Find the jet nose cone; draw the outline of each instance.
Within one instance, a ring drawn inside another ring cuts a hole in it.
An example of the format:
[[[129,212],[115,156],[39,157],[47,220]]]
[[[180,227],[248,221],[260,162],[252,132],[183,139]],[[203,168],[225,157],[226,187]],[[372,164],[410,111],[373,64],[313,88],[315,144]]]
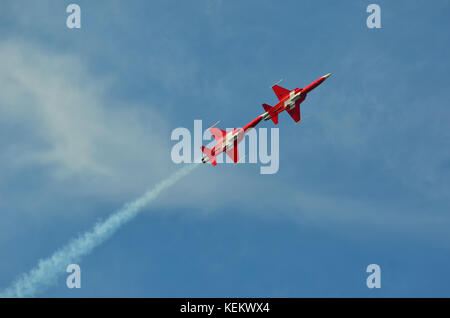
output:
[[[333,74],[329,73],[325,75],[322,77],[326,79],[332,75]]]

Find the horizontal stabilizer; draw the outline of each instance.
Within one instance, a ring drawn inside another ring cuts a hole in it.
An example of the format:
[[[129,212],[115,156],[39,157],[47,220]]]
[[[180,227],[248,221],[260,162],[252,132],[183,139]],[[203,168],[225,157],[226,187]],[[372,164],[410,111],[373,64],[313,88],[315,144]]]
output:
[[[271,117],[271,118],[275,125],[279,124],[278,123],[278,114],[276,114],[273,110],[274,107],[271,106],[267,104],[264,104],[262,105],[265,111],[268,112]]]
[[[211,164],[214,166],[216,166],[217,163],[215,155],[212,154],[212,150],[209,148],[202,146],[201,145],[201,149],[204,154],[207,155],[210,160]]]

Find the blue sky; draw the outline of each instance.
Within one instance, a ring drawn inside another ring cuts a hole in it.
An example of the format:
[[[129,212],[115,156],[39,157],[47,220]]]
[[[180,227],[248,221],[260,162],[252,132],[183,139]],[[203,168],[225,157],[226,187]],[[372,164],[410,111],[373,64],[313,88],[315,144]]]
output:
[[[368,1],[75,1],[82,9],[82,29],[70,30],[65,26],[67,1],[3,1],[0,16],[0,168],[0,290],[77,235],[180,168],[170,161],[170,132],[177,127],[193,128],[193,119],[202,119],[205,126],[220,120],[222,128],[241,126],[263,112],[262,103],[274,104],[276,99],[269,86],[281,78],[287,88],[302,87],[330,71],[334,75],[310,95],[302,106],[302,114],[311,118],[296,126],[286,114],[280,116],[280,170],[274,175],[259,175],[259,165],[225,165],[198,169],[152,203],[140,215],[82,261],[82,289],[69,290],[62,275],[56,285],[39,295],[53,297],[220,297],[249,296],[288,297],[333,297],[450,296],[449,275],[450,141],[448,95],[450,8],[447,1],[377,1],[382,11],[382,28],[377,30],[366,28]],[[367,264],[380,264],[382,272],[382,289],[370,290],[365,286]],[[261,127],[273,128],[272,122],[263,122]]]

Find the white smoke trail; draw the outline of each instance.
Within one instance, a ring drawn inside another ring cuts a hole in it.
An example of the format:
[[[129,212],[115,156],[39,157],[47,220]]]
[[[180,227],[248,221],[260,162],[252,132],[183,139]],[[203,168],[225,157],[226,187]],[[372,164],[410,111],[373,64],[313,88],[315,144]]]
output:
[[[199,164],[194,164],[180,170],[158,184],[139,198],[127,204],[121,209],[93,227],[93,229],[72,240],[48,258],[40,260],[37,266],[27,273],[23,275],[8,288],[0,293],[0,297],[33,297],[43,290],[56,282],[59,275],[63,274],[69,264],[80,262],[83,256],[87,255],[109,238],[123,225],[131,220],[140,212],[143,207],[156,198],[163,191],[176,184],[182,178],[199,166]]]

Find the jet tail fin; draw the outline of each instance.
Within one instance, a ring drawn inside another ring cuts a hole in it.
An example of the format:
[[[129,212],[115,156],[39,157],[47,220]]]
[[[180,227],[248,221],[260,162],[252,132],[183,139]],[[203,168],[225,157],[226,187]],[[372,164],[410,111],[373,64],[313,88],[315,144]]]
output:
[[[215,166],[217,165],[216,156],[213,154],[211,149],[204,146],[201,146],[201,149],[204,154],[208,157],[212,165]]]
[[[278,123],[278,114],[277,114],[273,111],[273,107],[267,104],[264,104],[262,105],[265,111],[268,112],[271,117],[271,118],[275,125],[279,124]]]

